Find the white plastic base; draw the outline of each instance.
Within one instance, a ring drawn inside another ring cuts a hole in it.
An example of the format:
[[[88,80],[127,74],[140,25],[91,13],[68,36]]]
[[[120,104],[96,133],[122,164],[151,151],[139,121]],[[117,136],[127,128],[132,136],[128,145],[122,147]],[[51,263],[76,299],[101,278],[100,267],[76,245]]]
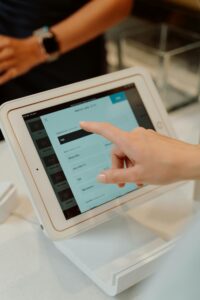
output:
[[[167,242],[163,240],[151,231],[137,222],[127,214],[122,214],[98,226],[69,239],[54,242],[55,246],[66,256],[106,293],[111,296],[113,296],[121,292],[140,281],[154,272],[156,268],[163,256],[172,246],[174,242]]]

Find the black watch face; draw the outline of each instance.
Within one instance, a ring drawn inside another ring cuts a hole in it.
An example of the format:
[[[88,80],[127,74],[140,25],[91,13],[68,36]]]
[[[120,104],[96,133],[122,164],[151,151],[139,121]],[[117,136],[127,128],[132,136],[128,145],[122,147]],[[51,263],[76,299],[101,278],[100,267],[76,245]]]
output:
[[[47,37],[43,39],[43,44],[45,49],[48,54],[52,54],[59,51],[59,48],[58,43],[55,38],[56,37]]]

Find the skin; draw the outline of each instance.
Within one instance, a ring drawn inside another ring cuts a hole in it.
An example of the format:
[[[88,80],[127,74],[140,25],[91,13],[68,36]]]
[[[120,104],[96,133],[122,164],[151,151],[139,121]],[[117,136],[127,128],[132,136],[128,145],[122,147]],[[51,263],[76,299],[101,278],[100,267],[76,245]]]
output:
[[[59,44],[61,54],[65,53],[85,43],[94,38],[121,20],[129,14],[132,8],[133,0],[91,0],[85,5],[81,9],[68,18],[50,28],[55,35]],[[37,37],[32,36],[22,39],[18,39],[0,35],[0,86],[10,80],[27,72],[36,66],[46,61],[48,57],[39,42]]]
[[[111,154],[112,164],[111,168],[99,174],[98,181],[108,184],[112,183],[117,184],[122,187],[126,183],[134,182],[138,185],[147,184],[159,184],[159,185],[172,183],[177,181],[195,179],[200,179],[200,146],[186,143],[160,134],[152,130],[148,130],[143,128],[138,128],[130,132],[126,132],[108,123],[90,122],[80,122],[81,129],[101,135],[113,143],[113,149]]]

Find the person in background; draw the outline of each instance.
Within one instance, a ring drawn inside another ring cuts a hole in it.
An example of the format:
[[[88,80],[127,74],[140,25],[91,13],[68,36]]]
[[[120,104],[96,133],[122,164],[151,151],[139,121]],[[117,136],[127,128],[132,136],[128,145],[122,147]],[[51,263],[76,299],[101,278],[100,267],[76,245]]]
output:
[[[129,14],[132,8],[133,0],[52,0],[0,0],[0,105],[6,101],[22,97],[68,84],[104,74],[106,71],[106,63],[103,32],[110,27],[121,20]],[[0,141],[3,137],[0,129]]]
[[[133,0],[57,0],[10,0],[8,1],[0,0],[0,104],[8,100],[21,97],[71,83],[100,75],[106,72],[104,43],[102,34],[107,29],[127,16],[131,10]]]
[[[101,135],[112,142],[114,145],[112,152],[112,165],[111,169],[101,172],[98,177],[98,181],[107,184],[117,184],[121,187],[130,182],[135,182],[139,187],[145,183],[154,184],[166,184],[181,180],[200,179],[200,145],[189,144],[160,134],[152,130],[142,128],[138,128],[130,132],[126,132],[119,129],[110,124],[105,123],[87,122],[81,122],[80,125],[84,130]],[[200,294],[200,216],[198,212],[196,217],[165,261],[154,277],[149,280],[148,284],[142,285],[142,289],[139,300],[200,300]]]

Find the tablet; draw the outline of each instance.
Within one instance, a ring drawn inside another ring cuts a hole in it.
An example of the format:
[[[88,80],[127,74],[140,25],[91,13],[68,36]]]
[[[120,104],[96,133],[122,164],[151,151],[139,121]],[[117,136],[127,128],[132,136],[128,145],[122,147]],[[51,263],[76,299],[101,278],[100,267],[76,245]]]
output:
[[[142,69],[128,69],[64,87],[10,102],[4,105],[1,111],[2,124],[6,137],[10,144],[22,172],[28,185],[34,205],[39,216],[41,223],[48,235],[54,239],[67,236],[71,229],[78,230],[88,222],[95,222],[99,216],[114,210],[118,207],[122,206],[154,188],[148,186],[138,189],[134,183],[128,184],[123,188],[113,185],[107,185],[97,182],[96,177],[103,170],[110,168],[110,153],[112,145],[109,141],[95,134],[89,133],[81,129],[79,123],[83,120],[91,121],[108,122],[126,131],[131,131],[138,127],[143,127],[156,130],[163,134],[172,135],[172,131],[168,124],[167,116],[151,79]]]

